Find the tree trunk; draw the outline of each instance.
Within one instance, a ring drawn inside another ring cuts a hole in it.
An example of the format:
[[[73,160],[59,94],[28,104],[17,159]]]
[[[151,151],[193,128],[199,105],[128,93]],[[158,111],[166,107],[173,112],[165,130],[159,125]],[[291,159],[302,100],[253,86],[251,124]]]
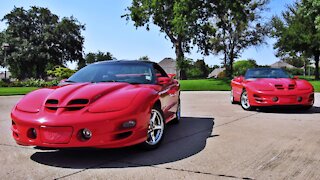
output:
[[[315,65],[315,80],[319,80],[319,58],[320,54],[318,50],[314,55]]]
[[[187,79],[186,70],[184,64],[184,53],[182,49],[182,44],[181,40],[177,40],[177,42],[175,44],[176,61],[177,65],[176,63],[177,69],[177,73],[178,79],[185,80]]]

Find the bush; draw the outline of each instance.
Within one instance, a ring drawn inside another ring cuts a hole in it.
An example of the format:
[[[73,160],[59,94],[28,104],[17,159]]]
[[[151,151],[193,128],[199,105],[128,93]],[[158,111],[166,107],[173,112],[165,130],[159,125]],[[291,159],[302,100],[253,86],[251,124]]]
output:
[[[56,86],[59,82],[60,81],[56,79],[51,81],[45,81],[41,79],[31,79],[33,78],[23,81],[14,81],[6,83],[7,82],[1,81],[0,82],[0,87],[47,87]]]
[[[0,80],[0,87],[8,87],[8,83],[7,83],[2,80]]]
[[[47,74],[57,78],[60,80],[68,78],[75,73],[75,70],[72,70],[68,68],[62,67],[58,66],[60,67],[57,67],[52,70],[48,70],[47,73]]]
[[[226,79],[227,78],[227,74],[225,69],[224,71],[223,71],[218,74],[217,79]]]

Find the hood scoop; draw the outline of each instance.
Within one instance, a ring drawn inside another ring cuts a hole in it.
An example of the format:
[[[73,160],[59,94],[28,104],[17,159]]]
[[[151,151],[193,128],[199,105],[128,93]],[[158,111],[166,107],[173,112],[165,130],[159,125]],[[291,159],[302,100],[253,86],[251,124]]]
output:
[[[275,88],[279,90],[283,90],[286,88],[281,84],[275,84]],[[295,84],[289,84],[287,88],[289,89],[287,90],[291,90],[295,89]]]
[[[284,88],[282,84],[275,84],[275,88],[279,90],[284,90]]]
[[[45,106],[48,110],[55,111],[59,109],[57,108],[63,108],[67,111],[74,111],[79,110],[83,108],[89,104],[89,100],[87,99],[73,99],[68,102],[66,106],[59,106],[59,101],[55,99],[48,99],[45,104]]]
[[[289,90],[291,90],[295,89],[295,84],[289,84],[288,87]]]

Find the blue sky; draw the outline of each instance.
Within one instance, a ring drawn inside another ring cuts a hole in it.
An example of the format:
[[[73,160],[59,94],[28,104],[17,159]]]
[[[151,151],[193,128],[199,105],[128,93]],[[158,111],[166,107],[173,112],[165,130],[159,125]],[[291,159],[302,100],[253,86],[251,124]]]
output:
[[[159,27],[152,26],[150,31],[146,31],[144,27],[136,29],[131,22],[128,22],[120,16],[126,13],[125,8],[130,5],[131,0],[97,0],[93,1],[77,0],[70,0],[66,1],[58,0],[2,0],[0,8],[0,18],[11,11],[14,7],[23,7],[27,9],[32,6],[48,7],[52,12],[60,17],[69,16],[74,16],[82,23],[86,25],[86,29],[83,34],[85,38],[84,49],[85,52],[109,51],[118,59],[136,59],[147,54],[153,61],[158,62],[166,57],[175,57],[174,50],[170,41],[166,39],[164,34],[159,32]],[[274,56],[273,43],[276,42],[272,39],[267,39],[268,44],[249,48],[244,51],[240,59],[252,58],[256,60],[259,65],[271,64],[279,60]],[[287,4],[292,4],[294,0],[271,0],[268,6],[270,10],[265,14],[266,20],[270,19],[272,15],[279,15],[285,8]],[[193,59],[204,58],[209,65],[220,65],[221,61],[219,56],[204,56],[196,52],[196,49],[185,56]],[[0,21],[0,30],[5,29],[5,24]]]

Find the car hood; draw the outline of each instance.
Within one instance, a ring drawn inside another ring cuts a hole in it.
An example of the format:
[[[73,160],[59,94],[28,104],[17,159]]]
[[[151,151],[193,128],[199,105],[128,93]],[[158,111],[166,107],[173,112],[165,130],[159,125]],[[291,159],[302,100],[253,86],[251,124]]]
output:
[[[283,78],[259,78],[257,79],[247,80],[245,81],[246,85],[254,88],[257,90],[265,91],[280,90],[296,90],[294,89],[301,90],[305,90],[312,89],[312,85],[307,81],[299,79]]]
[[[19,110],[29,112],[39,112],[41,109],[50,111],[67,110],[73,111],[80,110],[84,108],[91,112],[102,112],[117,111],[126,108],[134,99],[141,89],[141,85],[133,85],[126,83],[76,83],[54,88],[46,88],[34,91],[30,93],[20,100],[16,107]]]

